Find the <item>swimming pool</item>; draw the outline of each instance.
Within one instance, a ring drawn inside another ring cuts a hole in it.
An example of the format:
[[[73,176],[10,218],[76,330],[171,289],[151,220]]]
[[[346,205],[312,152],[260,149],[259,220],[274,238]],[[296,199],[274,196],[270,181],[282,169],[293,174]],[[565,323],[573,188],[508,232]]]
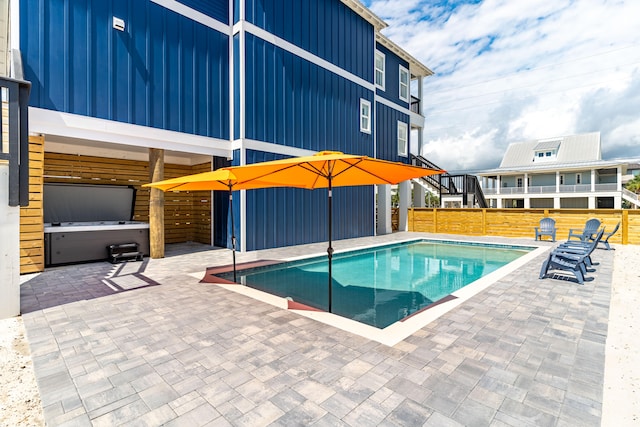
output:
[[[384,328],[417,312],[441,300],[456,291],[498,269],[534,249],[529,247],[429,240],[418,240],[335,254],[333,258],[332,293],[332,313],[378,328]],[[328,264],[325,256],[238,271],[238,281],[250,287],[292,300],[299,303],[323,310],[328,308]],[[231,279],[233,274],[220,274],[222,278]]]

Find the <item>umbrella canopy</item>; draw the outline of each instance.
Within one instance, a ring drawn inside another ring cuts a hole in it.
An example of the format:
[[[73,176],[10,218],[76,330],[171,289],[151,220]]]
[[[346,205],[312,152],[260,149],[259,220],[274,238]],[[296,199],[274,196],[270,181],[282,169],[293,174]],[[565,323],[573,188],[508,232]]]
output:
[[[255,188],[256,182],[249,185],[242,185],[231,171],[224,169],[218,169],[218,170],[200,173],[151,183],[142,185],[145,187],[151,187],[160,189],[163,191],[196,191],[219,190],[228,191],[230,186],[235,190]]]
[[[331,312],[332,298],[332,186],[351,186],[385,184],[395,184],[411,179],[446,172],[442,170],[429,169],[357,155],[352,155],[331,151],[323,151],[311,156],[298,157],[234,167],[225,168],[233,173],[239,181],[249,183],[255,181],[269,183],[273,186],[300,187],[309,189],[322,188],[328,188],[328,290],[329,296],[328,311]]]
[[[276,186],[292,186],[310,189],[343,186],[351,186],[385,184],[394,184],[414,178],[435,174],[445,173],[445,171],[418,167],[396,162],[392,162],[359,155],[352,155],[334,151],[323,151],[314,155],[290,158],[247,165],[223,168],[234,173],[238,180],[249,183],[256,180]]]
[[[227,169],[223,168],[218,170],[189,175],[142,185],[145,187],[157,188],[163,191],[197,191],[220,190],[229,192],[229,197],[231,221],[234,282],[236,281],[236,242],[233,209],[233,200],[232,191],[270,187],[276,187],[276,184],[268,182],[263,182],[257,179],[246,182],[240,181],[234,173]]]

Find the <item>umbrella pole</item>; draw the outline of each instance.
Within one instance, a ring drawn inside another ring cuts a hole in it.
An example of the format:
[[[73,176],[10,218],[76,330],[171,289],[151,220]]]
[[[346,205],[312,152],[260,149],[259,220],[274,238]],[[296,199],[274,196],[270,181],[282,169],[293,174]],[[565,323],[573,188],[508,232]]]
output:
[[[329,175],[328,184],[328,247],[327,251],[328,255],[328,312],[331,313],[332,311],[332,257],[333,253],[332,242],[332,177]]]
[[[233,267],[233,271],[234,283],[237,283],[236,272],[236,242],[234,222],[233,207],[233,199],[231,185],[229,187],[229,200],[231,217],[232,239],[232,245]]]

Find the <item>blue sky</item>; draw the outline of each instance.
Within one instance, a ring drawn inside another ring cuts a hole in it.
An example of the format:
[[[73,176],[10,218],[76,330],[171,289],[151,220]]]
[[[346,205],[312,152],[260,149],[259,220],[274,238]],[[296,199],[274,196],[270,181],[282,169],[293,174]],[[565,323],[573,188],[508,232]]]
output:
[[[363,0],[364,4],[390,25],[382,32],[434,71],[435,75],[425,79],[424,94],[426,119],[423,155],[449,171],[472,171],[497,167],[508,143],[595,131],[601,132],[603,159],[636,158],[640,161],[640,32],[639,28],[640,0],[479,0],[473,1]]]

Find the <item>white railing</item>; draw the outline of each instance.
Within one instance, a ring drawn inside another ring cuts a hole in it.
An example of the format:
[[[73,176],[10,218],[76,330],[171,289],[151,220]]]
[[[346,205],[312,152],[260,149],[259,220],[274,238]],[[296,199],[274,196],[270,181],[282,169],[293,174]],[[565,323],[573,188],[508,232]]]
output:
[[[589,184],[578,184],[574,185],[560,185],[559,188],[559,192],[564,193],[577,193],[590,192],[591,190],[591,185]]]
[[[523,194],[524,192],[524,188],[522,187],[504,187],[500,188],[500,194],[508,194],[506,195],[515,194]]]
[[[559,193],[591,193],[591,184],[579,184],[577,185],[559,185]],[[546,194],[557,193],[555,184],[548,186],[529,186],[527,189],[527,193],[532,194]],[[618,185],[615,183],[608,183],[604,184],[595,184],[594,187],[595,192],[607,192],[618,191]],[[519,194],[524,194],[524,187],[500,187],[500,194],[506,195]],[[497,188],[483,188],[482,190],[485,195],[498,195]]]
[[[538,194],[555,193],[556,191],[556,186],[554,185],[552,186],[530,186],[528,189],[528,193],[534,194]]]
[[[639,195],[628,190],[624,188],[623,188],[622,192],[625,199],[637,206],[640,206],[640,197]]]
[[[618,191],[618,184],[614,183],[609,183],[605,184],[595,184],[595,188],[596,192],[601,191]]]

